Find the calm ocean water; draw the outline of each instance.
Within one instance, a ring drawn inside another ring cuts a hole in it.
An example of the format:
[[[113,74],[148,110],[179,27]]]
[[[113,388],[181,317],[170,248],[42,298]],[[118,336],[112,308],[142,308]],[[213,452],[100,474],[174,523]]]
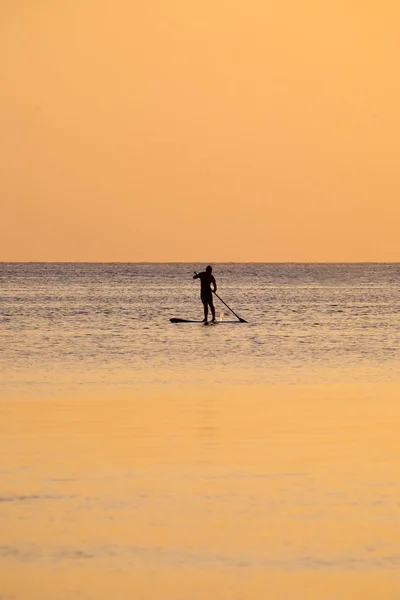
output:
[[[170,317],[202,318],[198,284],[191,274],[203,264],[1,264],[0,423],[0,600],[51,600],[129,598],[152,600],[262,599],[267,597],[284,600],[390,600],[400,598],[399,427],[400,265],[215,264],[214,269],[221,295],[248,324],[170,324]],[[231,318],[222,304],[216,311]]]
[[[170,324],[169,317],[202,318],[198,281],[192,281],[193,270],[204,268],[202,264],[71,264],[1,263],[0,268],[1,373],[3,385],[48,384],[66,377],[70,380],[101,382],[103,377],[109,382],[162,381],[171,377],[183,381],[186,377],[219,381],[240,379],[251,382],[287,382],[329,378],[358,377],[391,381],[398,378],[400,362],[400,264],[214,264],[219,295],[249,324],[206,327],[200,324]],[[225,319],[233,318],[227,309],[216,301],[217,315]]]

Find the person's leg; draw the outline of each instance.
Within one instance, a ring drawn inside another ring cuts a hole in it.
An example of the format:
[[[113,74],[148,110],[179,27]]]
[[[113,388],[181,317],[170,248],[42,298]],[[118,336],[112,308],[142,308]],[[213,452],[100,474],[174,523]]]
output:
[[[204,322],[207,322],[208,318],[208,304],[206,300],[202,300],[204,309]]]
[[[215,312],[215,308],[213,302],[212,295],[211,298],[210,302],[209,302],[212,314],[212,321],[215,321],[216,317]]]

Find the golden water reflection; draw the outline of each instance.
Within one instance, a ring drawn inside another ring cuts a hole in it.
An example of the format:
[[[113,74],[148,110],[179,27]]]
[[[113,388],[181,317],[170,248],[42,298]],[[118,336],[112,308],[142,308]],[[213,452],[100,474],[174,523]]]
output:
[[[99,387],[65,397],[12,399],[1,401],[0,419],[1,492],[0,497],[0,596],[39,600],[82,598],[198,599],[209,598],[398,598],[400,594],[400,495],[399,466],[400,384],[381,384],[269,386],[135,387],[105,392]]]

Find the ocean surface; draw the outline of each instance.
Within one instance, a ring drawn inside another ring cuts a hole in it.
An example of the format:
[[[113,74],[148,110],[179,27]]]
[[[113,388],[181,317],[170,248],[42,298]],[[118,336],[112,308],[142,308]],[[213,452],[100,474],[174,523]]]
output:
[[[206,266],[195,264],[1,264],[0,268],[0,357],[2,384],[13,386],[24,384],[41,385],[78,380],[132,383],[136,381],[160,382],[170,377],[182,382],[196,370],[198,380],[229,382],[232,377],[241,381],[290,382],[345,378],[359,378],[392,380],[399,377],[400,347],[400,264],[214,264],[219,294],[247,324],[206,327],[200,324],[171,324],[169,318],[174,317],[199,319],[203,318],[198,281],[192,280],[193,270]],[[216,298],[217,318],[227,320],[235,318]]]
[[[219,294],[247,323],[209,325],[169,323],[171,317],[202,319],[198,282],[191,277],[204,264],[4,264],[0,264],[0,600],[108,600],[112,598],[150,600],[394,600],[400,599],[400,264],[214,264]],[[218,319],[232,320],[227,308],[216,302]]]

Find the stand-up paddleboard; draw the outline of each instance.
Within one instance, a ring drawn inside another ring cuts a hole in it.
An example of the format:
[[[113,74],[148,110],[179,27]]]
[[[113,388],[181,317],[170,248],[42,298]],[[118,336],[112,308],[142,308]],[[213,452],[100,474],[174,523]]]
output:
[[[209,321],[205,322],[202,320],[192,320],[177,318],[171,318],[170,321],[172,323],[198,323],[206,325],[227,324],[232,324],[246,322],[244,321],[235,320]]]

